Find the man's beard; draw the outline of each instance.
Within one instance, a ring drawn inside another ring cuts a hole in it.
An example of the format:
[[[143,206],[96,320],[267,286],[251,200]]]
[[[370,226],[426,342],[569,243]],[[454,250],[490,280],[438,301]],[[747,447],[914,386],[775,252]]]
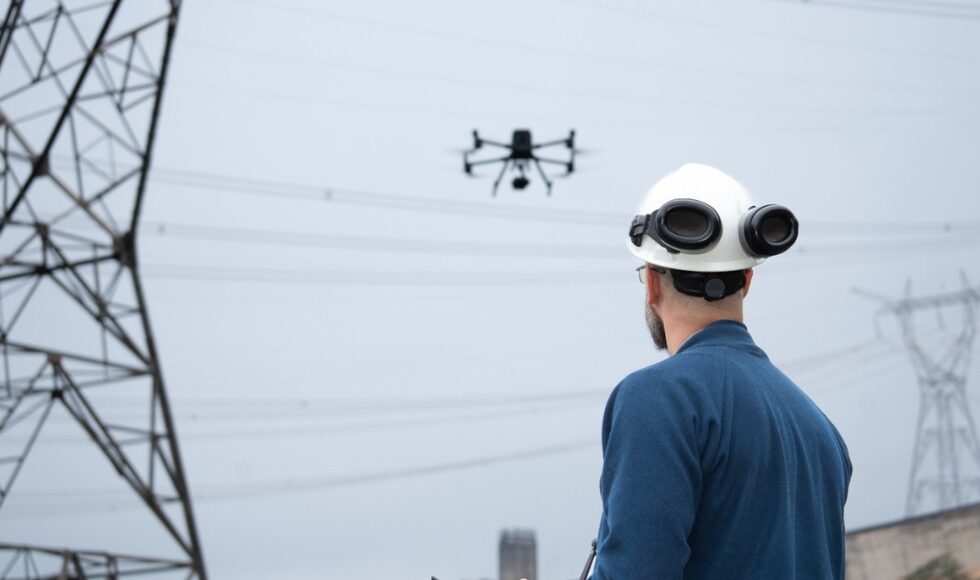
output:
[[[667,340],[664,326],[662,318],[655,313],[651,304],[646,304],[646,318],[649,330],[654,343],[658,350],[667,350]]]

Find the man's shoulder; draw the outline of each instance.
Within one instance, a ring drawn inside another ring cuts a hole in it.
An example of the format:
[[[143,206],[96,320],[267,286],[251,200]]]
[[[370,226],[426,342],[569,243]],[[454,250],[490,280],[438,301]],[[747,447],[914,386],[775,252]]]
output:
[[[717,356],[708,351],[686,351],[630,373],[619,384],[612,395],[617,398],[632,400],[679,396],[694,396],[701,392],[712,383],[723,381],[726,373],[724,357]]]
[[[706,374],[724,373],[727,357],[713,350],[705,349],[684,351],[653,364],[630,373],[622,382],[628,384],[647,384],[661,382],[667,382],[687,379],[693,376],[702,376]]]

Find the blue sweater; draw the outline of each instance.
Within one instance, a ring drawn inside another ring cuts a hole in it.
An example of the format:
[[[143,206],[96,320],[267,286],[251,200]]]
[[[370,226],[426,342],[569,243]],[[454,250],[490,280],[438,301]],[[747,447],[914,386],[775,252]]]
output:
[[[607,403],[602,430],[604,461],[600,484],[603,508],[593,580],[838,579],[844,578],[844,538],[843,511],[852,469],[845,444],[831,422],[795,384],[771,364],[764,352],[755,345],[743,323],[719,320],[689,338],[673,357],[631,374],[616,387]]]

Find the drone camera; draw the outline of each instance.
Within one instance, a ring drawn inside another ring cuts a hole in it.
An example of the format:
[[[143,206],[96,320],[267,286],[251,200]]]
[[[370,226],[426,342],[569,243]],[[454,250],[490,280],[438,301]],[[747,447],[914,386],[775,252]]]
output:
[[[523,190],[528,186],[530,182],[525,176],[520,176],[513,179],[512,184],[513,188],[517,190]]]

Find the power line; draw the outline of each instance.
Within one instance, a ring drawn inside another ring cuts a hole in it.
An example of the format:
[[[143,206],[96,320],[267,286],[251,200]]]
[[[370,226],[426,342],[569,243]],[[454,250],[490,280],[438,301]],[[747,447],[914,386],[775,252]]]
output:
[[[623,272],[543,272],[539,271],[527,272],[462,272],[444,271],[436,272],[414,271],[340,271],[214,266],[191,266],[179,264],[145,264],[144,276],[192,280],[234,281],[320,285],[399,286],[538,286],[584,284],[616,284],[636,281],[633,277],[628,276]]]
[[[221,420],[263,419],[345,419],[379,415],[410,415],[429,413],[423,420],[437,422],[452,413],[489,409],[504,409],[503,413],[541,410],[545,411],[570,405],[590,404],[609,395],[608,389],[583,389],[529,394],[453,396],[449,397],[261,397],[219,396],[178,398],[174,402],[184,420],[209,423]],[[779,365],[782,370],[792,370],[818,382],[830,374],[845,372],[895,352],[895,347],[876,338],[872,338],[820,353],[785,361]],[[119,411],[128,412],[132,416],[132,410],[144,410],[140,400],[133,397],[101,396],[96,399],[101,407],[113,411],[113,419],[120,419]],[[340,428],[355,427],[358,423],[341,422],[334,425]],[[843,364],[845,359],[860,357],[859,361]],[[933,328],[932,335],[941,330]]]
[[[668,123],[646,121],[641,119],[621,120],[577,118],[577,122],[589,122],[596,125],[631,129],[653,129],[661,132],[676,131],[688,132],[694,130],[718,133],[775,133],[782,134],[821,133],[852,134],[857,131],[869,130],[882,131],[906,131],[909,123],[927,116],[947,115],[951,105],[946,105],[929,109],[909,110],[901,114],[901,125],[873,124],[877,119],[863,118],[873,123],[859,123],[852,121],[806,125],[767,125],[756,122],[729,124],[714,122],[697,124],[689,121]],[[310,95],[209,85],[196,86],[175,84],[172,89],[198,91],[211,94],[218,93],[262,100],[272,99],[290,102],[307,103],[382,111],[460,118],[470,122],[475,118],[491,117],[511,121],[512,117],[497,111],[457,110],[446,107],[433,107],[371,103],[361,98],[353,99],[342,99],[321,95]],[[978,124],[973,120],[964,121],[962,115],[949,118],[949,123],[941,125],[958,131]],[[534,118],[569,125],[570,118],[536,113]],[[934,119],[925,119],[929,121],[927,128],[933,130],[941,127]]]
[[[459,77],[442,73],[434,73],[330,61],[315,57],[307,57],[206,43],[197,43],[203,50],[227,52],[231,54],[315,64],[357,72],[379,75],[388,78],[393,75],[422,80],[427,83],[440,82],[486,89],[499,89],[559,96],[643,103],[656,102],[667,102],[675,105],[703,107],[707,106],[741,110],[766,110],[804,111],[813,113],[854,114],[866,119],[869,115],[898,116],[904,120],[925,115],[948,114],[948,106],[931,109],[903,109],[880,111],[862,109],[844,110],[832,107],[812,107],[782,104],[749,102],[740,103],[684,97],[671,97],[663,95],[628,95],[621,92],[605,93],[554,87],[550,85],[526,85]],[[417,109],[412,107],[388,105],[371,105],[359,99],[355,102],[326,96],[307,96],[243,89],[239,87],[198,86],[176,85],[179,89],[229,93],[268,98],[314,101],[343,106],[368,107],[403,111]],[[976,88],[947,92],[967,97],[978,94]],[[911,90],[920,90],[925,87],[911,87],[902,85],[887,88],[905,93]],[[756,81],[758,76],[773,81],[771,72],[747,76]],[[729,73],[723,70],[707,69],[698,72],[714,75]],[[452,112],[444,108],[426,110],[433,114],[443,115]],[[469,109],[456,113],[467,118],[472,118],[475,112]],[[738,130],[756,130],[761,129],[756,123]],[[632,127],[638,126],[634,120],[628,124]],[[795,82],[803,82],[806,78],[797,78]],[[649,63],[640,60],[643,66],[648,67]],[[718,125],[713,123],[712,128],[719,129]],[[931,92],[936,92],[933,87],[928,87]],[[842,127],[854,127],[853,123]]]
[[[380,236],[363,236],[328,234],[157,221],[143,221],[141,234],[159,237],[201,241],[285,246],[306,248],[366,252],[460,255],[475,256],[536,257],[569,259],[620,259],[625,255],[621,247],[577,244],[566,245],[439,239],[396,238]],[[797,256],[806,257],[845,252],[849,255],[886,253],[898,251],[927,250],[940,246],[980,243],[980,229],[974,231],[967,225],[941,233],[935,228],[905,228],[906,239],[851,242],[836,244],[803,244],[796,249]],[[906,238],[912,231],[936,235],[935,239],[916,236],[913,240]],[[892,234],[894,230],[869,228],[869,230]],[[836,229],[839,224],[829,224]]]
[[[509,462],[562,454],[599,445],[593,438],[514,453],[502,454],[420,466],[347,475],[294,479],[288,479],[197,485],[196,501],[216,501],[310,492],[341,487],[356,486],[398,479],[438,474]],[[137,507],[136,503],[120,503],[118,490],[110,489],[24,491],[20,495],[26,499],[36,499],[37,503],[20,503],[7,516],[20,517],[39,517],[123,510]],[[895,348],[890,351],[871,357],[865,357],[857,364],[836,367],[850,371],[865,371],[857,376],[880,375],[880,369],[871,366],[872,361],[894,354]],[[818,357],[829,357],[841,354],[841,348],[823,354],[796,360],[797,364],[812,362]],[[858,354],[877,341],[863,341],[850,346],[851,354]],[[71,498],[71,503],[54,501],[66,497]],[[885,360],[889,368],[893,367],[891,360]],[[851,386],[855,377],[850,375]],[[783,366],[792,366],[793,361]]]
[[[449,413],[498,408],[512,409],[539,408],[544,405],[590,404],[609,395],[609,389],[582,389],[530,394],[478,395],[462,397],[387,397],[383,398],[317,397],[185,397],[174,401],[184,419],[209,422],[225,419],[281,419],[314,418],[343,419],[377,415],[398,415],[424,413]],[[895,347],[875,337],[820,353],[785,361],[779,365],[781,369],[792,370],[818,382],[830,374],[848,372],[872,361],[897,352]],[[144,409],[138,399],[130,397],[98,397],[100,407],[118,410]],[[844,359],[860,357],[859,361],[843,364]],[[936,335],[940,329],[934,329],[923,336]],[[215,413],[209,409],[217,409],[223,412]],[[345,427],[351,423],[340,423]]]
[[[144,265],[145,276],[181,280],[201,280],[311,285],[406,286],[430,287],[441,286],[537,286],[634,283],[633,277],[628,277],[621,271],[553,271],[549,272],[485,271],[468,272],[450,271],[390,271],[386,270],[368,271],[348,271],[174,264],[149,263]],[[813,261],[800,261],[780,268],[772,273],[795,272],[803,269],[857,267],[862,265],[857,258],[905,258],[911,252],[932,251],[939,247],[948,251],[959,249],[973,249],[980,241],[977,237],[953,241],[937,240],[930,244],[922,242],[878,248],[863,254],[857,247],[847,252],[849,261],[842,265],[832,252],[814,257]]]
[[[811,383],[804,383],[803,388],[807,393],[824,395],[828,393],[838,392],[844,389],[858,389],[873,386],[881,387],[894,384],[894,382],[886,382],[882,380],[886,373],[902,367],[895,365],[901,353],[896,348],[875,357],[855,368],[856,372],[841,372],[821,377],[820,381],[811,389]]]
[[[227,408],[235,406],[266,409],[281,405],[306,409],[326,408],[331,410],[374,409],[383,404],[401,410],[464,408],[492,406],[503,406],[586,399],[609,392],[593,389],[579,389],[529,394],[485,394],[466,396],[432,397],[387,397],[381,398],[365,397],[245,397],[238,395],[231,397],[216,396],[206,397],[174,397],[174,405]],[[108,405],[127,407],[144,407],[138,398],[103,397],[98,399]]]
[[[277,428],[264,427],[211,429],[203,431],[185,430],[181,435],[192,439],[261,438],[290,436],[374,432],[415,427],[441,427],[451,424],[513,418],[518,416],[566,411],[593,403],[593,397],[608,395],[608,390],[587,390],[536,395],[457,397],[430,399],[407,398],[382,400],[359,398],[299,398],[263,397],[244,400],[225,397],[190,398],[176,401],[178,408],[199,405],[222,407],[240,405],[264,408],[301,404],[304,408],[312,401],[331,404],[364,405],[389,404],[401,407],[435,403],[477,403],[479,407],[487,403],[531,403],[531,407],[521,407],[487,412],[429,416],[390,420],[350,423],[331,423],[323,425],[293,425]],[[788,361],[780,365],[782,370],[797,369],[805,377],[797,380],[806,391],[824,393],[844,387],[868,386],[858,380],[870,376],[880,377],[882,371],[894,367],[894,357],[902,352],[895,346],[877,339],[869,339],[826,352]],[[45,436],[45,444],[59,443],[68,444],[79,443],[76,436]],[[99,402],[108,408],[111,402],[132,407],[136,400],[111,398]],[[274,412],[246,417],[267,419],[281,417]],[[942,335],[941,327],[922,333],[922,337]],[[860,357],[859,361],[843,362],[844,358]],[[831,367],[822,366],[831,361],[836,363]],[[215,417],[208,417],[210,423]]]
[[[203,280],[227,282],[271,283],[295,285],[443,287],[447,286],[506,287],[635,283],[635,278],[620,271],[579,271],[527,272],[505,271],[492,272],[420,271],[347,271],[223,266],[149,263],[144,265],[144,276],[177,280]],[[796,272],[803,269],[832,268],[849,268],[866,266],[854,258],[906,258],[910,250],[927,251],[941,247],[947,250],[972,249],[978,244],[977,238],[956,242],[941,241],[932,245],[912,244],[906,247],[883,248],[873,253],[848,252],[848,262],[843,264],[831,254],[808,262],[802,261],[774,270],[774,274]]]
[[[199,280],[309,285],[346,286],[404,286],[427,287],[461,286],[492,287],[555,286],[597,284],[635,284],[635,276],[626,276],[623,271],[558,271],[546,272],[488,271],[468,272],[446,271],[351,271],[292,269],[149,263],[144,265],[144,276],[177,280]],[[845,265],[831,255],[825,255],[822,260],[815,259],[811,262],[800,262],[774,270],[773,274],[795,272],[804,269],[857,267],[866,265],[854,260],[859,256],[856,252],[847,254],[850,259]],[[909,248],[896,247],[890,250],[882,249],[876,253],[863,255],[874,258],[905,258]],[[974,248],[979,240],[971,239],[960,244],[944,243],[934,245],[949,250]],[[930,250],[929,246],[919,244],[909,246],[915,250]]]
[[[326,203],[346,204],[458,215],[470,215],[489,218],[568,223],[591,225],[625,224],[624,216],[613,213],[542,208],[453,200],[411,195],[406,195],[278,181],[246,178],[228,175],[155,167],[151,180],[175,185],[195,187],[204,189]]]
[[[809,386],[816,385],[817,389],[805,388],[809,392],[828,392],[835,391],[850,384],[854,384],[855,379],[871,376],[879,376],[880,372],[894,367],[895,358],[904,353],[900,347],[878,338],[866,342],[864,346],[856,346],[851,354],[861,355],[859,360],[845,363],[839,357],[831,366],[810,367],[810,371],[817,373],[806,378],[802,382]],[[923,330],[920,334],[920,339],[931,341],[944,336],[944,328],[938,327]],[[815,360],[822,355],[815,355]],[[859,371],[855,376],[854,371]]]
[[[253,178],[220,173],[185,170],[155,166],[149,179],[163,183],[240,194],[255,194],[283,199],[386,207],[397,209],[495,218],[595,225],[609,225],[624,226],[628,220],[620,213],[583,210],[559,209],[445,199],[407,194],[400,194],[267,179]],[[820,234],[845,234],[882,235],[980,233],[980,221],[909,221],[879,222],[868,221],[852,222],[808,220],[806,224],[808,230],[815,228]]]
[[[781,370],[787,370],[794,369],[802,372],[815,367],[819,368],[831,361],[838,361],[841,357],[858,355],[863,353],[870,349],[881,345],[881,340],[877,338],[871,338],[857,343],[846,345],[840,348],[792,360],[780,365]]]
[[[976,12],[980,11],[980,4],[968,2],[953,2],[929,0],[859,0],[863,2],[890,5],[905,5],[913,7],[931,9],[936,9],[965,10],[969,12]]]
[[[351,474],[298,479],[284,479],[216,484],[196,484],[193,499],[197,501],[215,501],[296,494],[345,487],[358,486],[396,480],[448,473],[514,462],[566,454],[598,446],[598,441],[592,438],[517,452],[483,456],[461,460],[419,465],[403,468]],[[4,517],[40,517],[122,510],[140,507],[137,503],[121,503],[110,499],[118,494],[118,490],[94,489],[90,490],[58,490],[27,492],[20,494],[25,497],[35,497],[41,500],[35,505],[21,503],[9,506]],[[52,498],[67,494],[89,499],[63,505],[52,502]]]
[[[277,230],[188,224],[147,220],[141,233],[161,237],[170,237],[201,241],[296,246],[300,247],[402,253],[447,254],[566,258],[620,258],[624,256],[622,249],[614,246],[541,244],[497,242],[475,242],[466,240],[393,238],[378,236],[333,235]],[[945,226],[921,227],[869,229],[867,231],[889,234],[904,231],[906,238],[869,241],[865,240],[830,244],[825,243],[801,245],[797,254],[859,252],[905,251],[919,247],[930,249],[937,245],[980,242],[980,229],[974,231],[970,226],[964,225],[944,232],[939,231]],[[907,238],[912,232],[936,236]],[[832,232],[818,231],[823,234]]]
[[[203,429],[199,430],[184,428],[180,432],[181,439],[232,439],[237,441],[241,439],[330,435],[337,436],[365,433],[374,433],[411,428],[442,428],[448,425],[470,425],[482,422],[511,419],[524,416],[540,416],[580,409],[588,405],[594,405],[594,401],[571,401],[562,403],[536,404],[532,406],[478,413],[470,412],[459,414],[442,414],[411,418],[323,424],[295,425],[272,427],[265,425],[258,427]],[[43,438],[44,444],[84,445],[85,441],[76,435],[50,435]]]
[[[608,395],[609,390],[591,389],[586,390],[501,397],[483,396],[460,398],[418,398],[414,399],[392,398],[366,400],[362,403],[354,404],[355,398],[349,404],[338,404],[342,399],[319,400],[315,398],[249,398],[246,403],[227,397],[219,397],[204,399],[186,399],[180,403],[179,417],[193,420],[210,422],[225,419],[267,419],[282,418],[292,420],[299,418],[323,418],[342,419],[381,415],[408,415],[439,412],[445,413],[498,408],[508,409],[546,405],[592,402]],[[98,402],[108,408],[144,411],[130,399],[99,397]],[[218,408],[218,413],[207,408]]]
[[[943,19],[968,20],[980,20],[980,11],[960,11],[938,10],[929,9],[923,5],[918,9],[908,6],[892,5],[888,6],[868,3],[863,3],[859,0],[854,2],[831,0],[804,0],[805,3],[870,12],[893,14],[907,16],[919,16]],[[871,2],[874,0],[863,0],[863,2]]]
[[[307,17],[311,16],[331,20],[337,20],[359,25],[391,30],[409,34],[444,40],[483,44],[496,49],[509,47],[539,53],[544,52],[576,58],[589,58],[621,60],[619,56],[596,55],[591,53],[541,45],[505,41],[498,37],[485,37],[468,33],[458,33],[345,13],[258,0],[235,0],[240,4],[250,4],[284,12],[290,12]],[[693,27],[739,35],[745,35],[826,46],[893,55],[898,54],[921,58],[957,61],[972,63],[980,62],[980,59],[945,53],[928,53],[899,48],[867,45],[850,42],[843,42],[753,29],[689,18],[661,12],[642,11],[604,3],[564,0],[564,3],[577,3],[581,5],[590,5],[605,12],[616,11],[636,16]]]
[[[206,52],[218,52],[250,58],[260,58],[308,64],[348,71],[382,76],[388,78],[395,76],[425,81],[426,83],[437,82],[483,89],[505,90],[548,95],[566,96],[622,102],[668,102],[672,104],[721,107],[725,108],[772,111],[779,110],[866,115],[875,111],[765,103],[741,103],[729,101],[702,100],[685,97],[672,98],[661,95],[629,95],[620,91],[607,93],[580,90],[550,85],[531,85],[463,77],[446,74],[329,60],[313,56],[301,56],[205,42],[195,42],[190,45]],[[672,62],[630,58],[598,57],[598,60],[615,62],[649,70],[651,65],[715,77],[722,75],[748,79],[754,82],[763,81],[808,85],[837,86],[849,89],[857,88],[882,91],[923,92],[968,96],[975,94],[976,89],[964,89],[941,91],[930,85],[882,85],[873,83],[835,79],[818,79],[795,75],[782,75],[766,72],[746,72],[678,64]],[[909,110],[879,111],[884,115],[906,115]],[[588,55],[577,54],[576,59]]]
[[[560,0],[567,3],[594,7],[606,12],[619,12],[630,16],[662,21],[669,21],[684,25],[735,34],[777,39],[781,42],[785,41],[849,49],[891,56],[898,55],[917,58],[962,62],[973,64],[980,62],[980,58],[966,56],[962,54],[923,52],[900,47],[890,47],[829,40],[821,38],[803,36],[790,33],[781,33],[770,30],[752,29],[713,22],[681,17],[661,12],[652,12],[647,9],[638,10],[629,6],[623,6],[587,0]]]
[[[622,248],[596,246],[493,242],[481,242],[465,240],[418,239],[375,236],[332,235],[287,231],[219,226],[207,226],[166,222],[154,222],[148,221],[143,223],[141,233],[162,237],[168,237],[200,241],[274,245],[376,252],[490,256],[539,257],[569,259],[608,258],[621,258],[623,254]]]
[[[311,416],[283,412],[289,409],[274,409],[282,404],[294,405],[298,402],[306,403],[307,399],[265,397],[247,401],[251,407],[255,404],[265,405],[269,410],[265,412],[248,412],[237,415],[200,415],[196,412],[184,413],[186,421],[201,421],[212,423],[219,419],[248,420],[262,419],[262,427],[229,427],[202,430],[184,429],[181,437],[193,439],[229,439],[337,435],[347,435],[367,432],[372,433],[410,428],[441,428],[448,425],[514,418],[522,416],[552,414],[594,405],[596,398],[608,396],[608,389],[534,396],[503,397],[502,401],[529,402],[531,406],[520,406],[480,413],[470,412],[467,407],[441,409],[454,413],[431,415],[436,409],[426,410],[429,415],[408,418],[304,425],[296,424],[296,419],[315,419],[320,415],[310,408]],[[882,371],[894,367],[894,358],[902,352],[893,345],[872,339],[823,353],[789,361],[779,366],[783,370],[800,369],[795,373],[798,383],[809,393],[825,393],[845,387],[860,387],[868,385],[859,381],[865,377],[880,377]],[[184,411],[197,403],[208,402],[210,407],[233,406],[240,401],[236,398],[219,397],[178,401],[178,407]],[[53,434],[44,437],[44,444],[77,445],[83,443],[77,436]],[[406,402],[433,402],[414,399],[372,401],[386,408],[389,404],[402,405]],[[268,420],[289,419],[291,424],[286,426],[268,426]],[[474,401],[493,401],[493,397],[473,397]],[[99,402],[109,408],[113,399]],[[135,401],[122,399],[117,402],[131,404]],[[938,328],[923,335],[937,335]],[[338,399],[357,403],[362,399]],[[8,444],[18,444],[22,441],[9,440]],[[862,357],[856,361],[844,362],[855,357]],[[113,415],[113,421],[120,421],[120,417]],[[822,366],[831,361],[835,366]],[[385,413],[384,408],[375,410]]]

